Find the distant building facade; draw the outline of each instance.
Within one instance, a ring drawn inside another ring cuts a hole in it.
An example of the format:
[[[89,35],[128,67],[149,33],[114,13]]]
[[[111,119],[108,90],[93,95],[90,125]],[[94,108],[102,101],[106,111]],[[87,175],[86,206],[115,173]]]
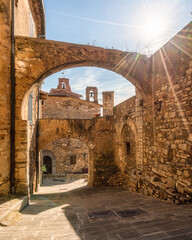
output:
[[[79,94],[72,91],[69,83],[69,79],[63,77],[58,79],[58,84],[57,88],[52,88],[49,93],[46,100],[42,99],[41,100],[42,118],[51,119],[91,119],[95,117],[99,117],[101,115],[101,111],[102,105],[98,103],[98,91],[97,87],[90,86],[86,87],[86,100],[81,99],[83,96]],[[52,142],[44,148],[41,152],[41,160],[42,164],[46,166],[47,171],[45,172],[48,174],[81,173],[88,173],[88,164],[89,152],[86,144],[76,139],[67,138],[69,139],[59,139]],[[105,110],[106,113],[113,115],[113,106],[105,103],[110,100],[108,98],[104,98],[105,105],[107,109],[111,108],[110,111]],[[114,94],[110,94],[111,100],[114,103]],[[106,95],[104,92],[104,96]]]

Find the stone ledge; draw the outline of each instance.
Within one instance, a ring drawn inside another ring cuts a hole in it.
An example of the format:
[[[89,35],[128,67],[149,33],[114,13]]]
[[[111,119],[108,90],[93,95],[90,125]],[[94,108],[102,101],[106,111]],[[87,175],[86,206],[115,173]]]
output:
[[[22,197],[20,197],[12,199],[0,205],[0,226],[7,226],[14,222],[14,220],[16,217],[17,219],[19,215],[18,213],[22,211],[28,204],[28,197],[26,196]]]

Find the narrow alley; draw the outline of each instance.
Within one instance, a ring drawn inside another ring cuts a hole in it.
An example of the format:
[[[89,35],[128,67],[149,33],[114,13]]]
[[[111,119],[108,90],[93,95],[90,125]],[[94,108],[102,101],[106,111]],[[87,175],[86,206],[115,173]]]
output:
[[[39,240],[43,239],[57,240],[55,239],[70,240],[98,240],[145,239],[183,239],[192,239],[192,214],[190,205],[177,205],[141,195],[136,193],[131,192],[125,189],[113,188],[89,188],[85,179],[65,178],[66,179],[58,178],[46,178],[39,192],[33,195],[29,206],[25,208],[20,219],[14,224],[8,227],[0,227],[0,239],[20,240],[35,239]]]

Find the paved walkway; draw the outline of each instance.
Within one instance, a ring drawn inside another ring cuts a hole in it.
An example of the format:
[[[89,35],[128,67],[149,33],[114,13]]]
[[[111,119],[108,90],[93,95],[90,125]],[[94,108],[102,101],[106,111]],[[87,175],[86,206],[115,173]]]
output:
[[[31,205],[26,208],[23,212],[23,217],[13,225],[9,227],[0,227],[0,239],[25,240],[30,239],[45,240],[103,240],[140,239],[167,239],[184,240],[192,239],[192,205],[180,206],[175,205],[150,198],[134,193],[128,191],[124,189],[104,188],[88,188],[84,179],[69,179],[64,182],[56,180],[46,179],[44,186],[40,189],[39,193],[34,195],[31,200]]]

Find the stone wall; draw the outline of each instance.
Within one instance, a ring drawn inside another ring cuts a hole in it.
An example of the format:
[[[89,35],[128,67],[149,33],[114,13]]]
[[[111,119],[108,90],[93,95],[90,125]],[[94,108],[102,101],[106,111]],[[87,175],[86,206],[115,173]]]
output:
[[[48,100],[43,100],[42,105],[42,118],[57,119],[89,119],[93,118],[95,114],[100,114],[101,108],[102,107],[98,104],[75,98],[65,97],[52,96],[48,96]]]
[[[129,99],[114,108],[114,115],[116,134],[115,132],[116,146],[116,161],[121,171],[121,175],[116,179],[116,183],[122,185],[126,186],[131,190],[140,192],[147,195],[178,203],[192,201],[192,141],[191,137],[192,123],[192,106],[191,102],[192,96],[192,63],[185,52],[181,53],[180,49],[176,49],[169,42],[153,56],[154,77],[153,80],[153,92],[152,97],[144,96],[141,98],[136,90],[136,98]],[[136,156],[135,167],[132,163],[134,162],[128,157],[123,144],[124,141],[133,141],[133,136],[135,137],[136,147]],[[125,130],[121,127],[125,124],[129,125],[126,129],[127,133],[124,134]],[[173,60],[173,65],[170,64]],[[133,131],[134,127],[135,124],[135,131]]]
[[[70,138],[77,139],[83,142],[88,146],[89,150],[89,163],[88,167],[89,171],[88,181],[89,185],[95,186],[104,185],[111,185],[111,178],[117,175],[118,169],[115,163],[114,150],[114,141],[113,137],[114,133],[114,124],[113,117],[108,117],[104,118],[94,118],[90,120],[71,120],[73,119],[64,120],[41,119],[40,122],[39,150],[43,149],[50,143],[56,140],[64,138]]]
[[[15,160],[16,164],[15,168],[16,172],[16,190],[18,194],[25,194],[28,192],[32,193],[36,190],[37,186],[36,179],[36,169],[37,165],[36,160],[36,144],[37,116],[37,107],[38,89],[34,87],[33,91],[32,108],[32,121],[26,120],[17,120],[16,123],[16,138],[15,136],[16,149]],[[27,101],[25,110],[26,112],[26,116],[28,116],[28,99],[25,101]]]
[[[10,1],[2,0],[0,3],[0,50],[1,54],[0,55],[0,161],[1,165],[0,170],[0,194],[7,194],[10,190],[10,186],[9,182],[10,176],[10,107],[11,109],[10,103],[11,85],[10,87],[11,82],[10,78],[11,76],[10,59],[11,55],[10,22]]]
[[[103,116],[111,116],[113,115],[114,99],[114,91],[104,91],[106,92],[102,92],[103,96]]]
[[[52,165],[56,167],[53,169],[52,174],[56,174],[75,173],[81,173],[85,172],[88,168],[89,149],[88,148],[83,142],[78,140],[79,139],[64,138],[66,139],[59,139],[52,142],[47,145],[46,146],[41,152],[41,160],[43,164],[43,157],[45,156],[49,156],[52,158]],[[70,162],[72,161],[71,157],[76,155],[76,163]],[[50,156],[51,155],[46,153],[49,151],[54,155]]]
[[[11,90],[11,12],[10,14],[11,6],[11,1],[5,0],[0,1],[0,50],[1,54],[0,59],[0,84],[1,82],[0,91],[0,160],[1,164],[0,171],[0,194],[8,194],[10,191],[10,148],[10,134],[11,108],[10,104]],[[16,167],[15,172],[16,180],[16,184],[21,191],[26,193],[28,181],[26,177],[28,173],[27,168],[27,151],[26,147],[27,139],[27,130],[26,121],[22,122],[20,118],[17,118],[15,126],[17,127],[15,135],[16,136],[15,151],[15,163]],[[43,14],[37,18],[38,11],[42,9],[39,4],[40,1],[19,0],[15,2],[15,33],[22,36],[29,36],[29,13],[30,7],[35,22],[34,31],[34,35],[32,36],[37,36],[37,30],[39,33],[43,30],[40,22],[43,22]],[[16,94],[22,90],[19,90]]]

